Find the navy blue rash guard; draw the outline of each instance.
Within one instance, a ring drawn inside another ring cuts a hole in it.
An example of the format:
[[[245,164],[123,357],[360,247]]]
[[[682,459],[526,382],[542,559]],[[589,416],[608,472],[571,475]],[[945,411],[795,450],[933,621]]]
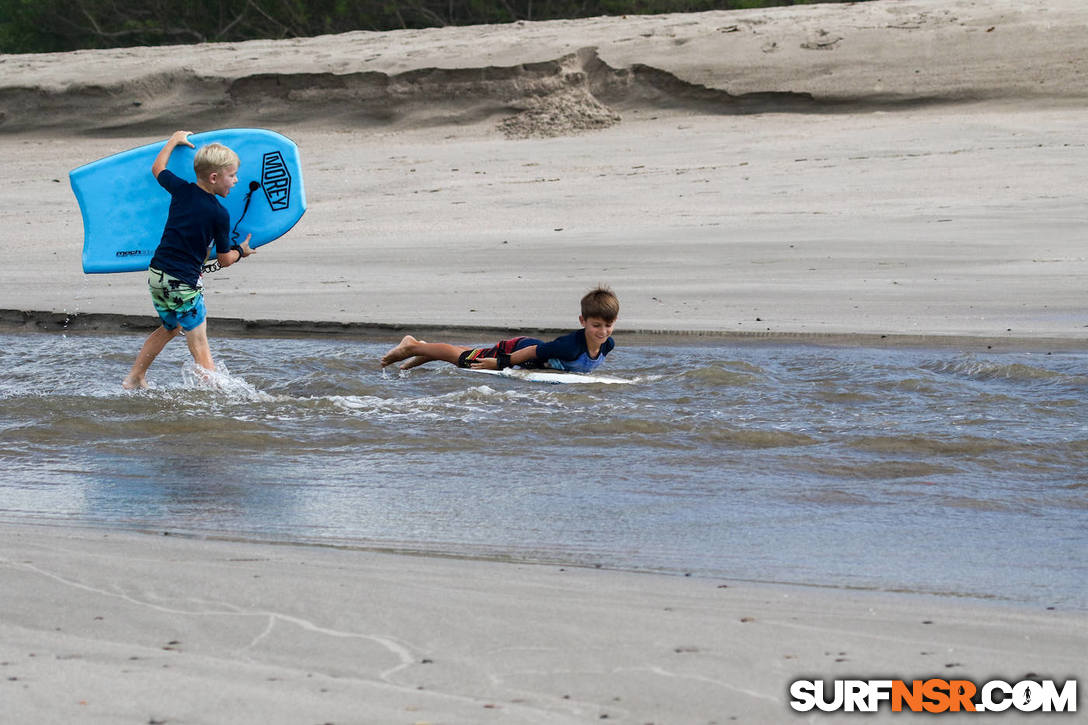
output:
[[[198,286],[202,267],[207,257],[209,248],[214,240],[217,253],[226,253],[230,248],[229,214],[213,193],[208,193],[194,183],[183,180],[168,170],[162,170],[156,178],[159,184],[172,195],[169,212],[160,242],[151,261],[150,266],[175,277],[194,287]]]
[[[589,353],[584,329],[579,329],[548,342],[526,337],[517,339],[513,349],[521,349],[537,344],[536,360],[527,362],[521,367],[549,367],[553,369],[584,373],[590,372],[602,364],[607,354],[616,346],[611,336],[602,344],[597,357],[591,357]]]

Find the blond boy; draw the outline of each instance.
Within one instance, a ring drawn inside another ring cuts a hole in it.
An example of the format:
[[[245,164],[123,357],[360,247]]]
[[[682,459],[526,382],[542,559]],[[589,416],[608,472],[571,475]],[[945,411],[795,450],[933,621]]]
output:
[[[206,333],[206,315],[201,277],[210,246],[214,243],[219,267],[227,267],[254,253],[249,244],[249,235],[241,245],[231,244],[229,214],[216,197],[226,197],[237,182],[239,158],[232,150],[220,144],[208,144],[197,151],[193,164],[197,179],[195,183],[181,179],[166,168],[170,156],[177,145],[194,146],[188,139],[190,131],[175,131],[153,162],[151,171],[158,182],[171,196],[169,213],[160,242],[150,263],[148,281],[153,303],[162,324],[147,338],[123,384],[126,389],[147,388],[146,373],[151,364],[167,343],[183,330],[190,351],[196,364],[209,371],[215,370]]]

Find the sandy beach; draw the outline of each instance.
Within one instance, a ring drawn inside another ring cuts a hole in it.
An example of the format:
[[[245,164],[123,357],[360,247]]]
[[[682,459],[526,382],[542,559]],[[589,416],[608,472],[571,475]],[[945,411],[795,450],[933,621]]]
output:
[[[305,166],[309,211],[295,229],[248,264],[208,280],[211,317],[372,324],[565,328],[576,321],[573,299],[599,281],[612,283],[624,303],[620,329],[762,334],[898,334],[1083,340],[1085,255],[1081,243],[1086,175],[1080,122],[1088,95],[1084,8],[1076,2],[965,2],[930,0],[374,33],[284,41],[0,57],[0,147],[3,242],[11,258],[0,294],[0,310],[151,316],[140,275],[83,275],[80,269],[81,220],[65,174],[79,164],[166,136],[174,129],[256,125],[277,129],[299,142]]]
[[[1078,0],[882,0],[870,3],[339,35],[308,39],[0,57],[0,246],[8,256],[0,286],[0,328],[135,330],[154,322],[142,275],[83,275],[81,219],[66,174],[80,164],[186,130],[262,125],[293,137],[302,151],[310,209],[291,234],[207,281],[212,347],[221,331],[327,334],[340,330],[396,340],[401,329],[563,329],[576,325],[578,296],[601,281],[616,288],[624,333],[952,345],[1088,346],[1084,116],[1088,98],[1088,7]],[[6,719],[44,723],[771,723],[789,719],[788,682],[798,678],[1082,678],[1087,641],[1084,612],[1010,607],[977,600],[607,571],[48,526],[0,525],[0,671]],[[872,721],[911,719],[885,711]]]
[[[783,722],[789,719],[787,688],[794,679],[864,677],[1036,677],[1062,679],[1083,673],[1086,624],[1084,613],[1018,610],[956,600],[622,573],[557,566],[435,559],[376,552],[281,546],[47,527],[2,527],[0,657],[6,715],[13,722],[145,723],[639,723]],[[897,721],[910,716],[885,712],[874,721]]]

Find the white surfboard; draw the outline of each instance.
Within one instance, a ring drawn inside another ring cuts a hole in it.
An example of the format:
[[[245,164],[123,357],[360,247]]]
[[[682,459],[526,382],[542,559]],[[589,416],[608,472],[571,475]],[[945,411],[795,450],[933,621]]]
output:
[[[464,368],[468,371],[533,382],[555,384],[632,384],[632,380],[609,376],[552,370],[506,368],[502,370],[494,370],[471,368]]]

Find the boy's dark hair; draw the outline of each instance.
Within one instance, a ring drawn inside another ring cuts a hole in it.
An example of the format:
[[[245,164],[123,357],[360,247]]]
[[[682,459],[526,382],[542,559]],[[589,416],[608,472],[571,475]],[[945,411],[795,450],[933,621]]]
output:
[[[587,319],[591,317],[599,318],[611,324],[618,318],[620,304],[617,297],[609,287],[602,285],[587,293],[581,300],[581,316]]]

